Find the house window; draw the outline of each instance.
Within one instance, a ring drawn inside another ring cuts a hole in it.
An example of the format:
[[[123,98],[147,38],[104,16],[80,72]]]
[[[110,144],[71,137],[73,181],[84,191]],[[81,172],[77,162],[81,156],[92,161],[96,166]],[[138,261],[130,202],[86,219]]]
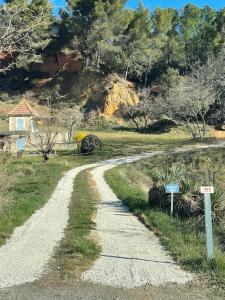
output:
[[[18,130],[22,130],[20,131],[25,130],[25,123],[23,118],[18,118],[16,124],[16,129]]]

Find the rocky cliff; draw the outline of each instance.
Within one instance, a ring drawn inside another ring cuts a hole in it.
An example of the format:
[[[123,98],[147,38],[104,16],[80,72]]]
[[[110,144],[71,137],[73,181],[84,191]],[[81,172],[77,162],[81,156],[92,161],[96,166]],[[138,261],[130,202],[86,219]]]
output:
[[[105,76],[89,71],[83,72],[77,72],[72,74],[67,72],[61,75],[60,88],[60,92],[66,101],[84,106],[88,110],[100,110],[103,115],[111,117],[115,115],[118,109],[121,104],[130,105],[136,105],[139,101],[138,95],[134,85],[130,82],[123,79],[117,75],[113,75]],[[34,88],[35,91],[46,90],[52,83],[50,79],[45,79],[37,82]]]

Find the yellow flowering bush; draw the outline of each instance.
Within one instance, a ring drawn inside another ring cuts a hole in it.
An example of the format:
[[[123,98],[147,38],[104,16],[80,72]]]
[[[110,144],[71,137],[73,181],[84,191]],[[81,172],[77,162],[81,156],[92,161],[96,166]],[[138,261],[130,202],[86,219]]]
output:
[[[75,133],[74,139],[77,144],[80,144],[82,141],[88,134],[84,132],[80,132],[76,134]]]

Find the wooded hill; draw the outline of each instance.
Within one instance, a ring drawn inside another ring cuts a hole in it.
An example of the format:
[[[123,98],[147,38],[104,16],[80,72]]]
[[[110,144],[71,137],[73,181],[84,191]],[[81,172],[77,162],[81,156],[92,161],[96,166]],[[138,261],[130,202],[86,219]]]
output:
[[[157,86],[165,88],[165,84],[170,85],[177,76],[187,75],[195,64],[201,65],[206,63],[210,57],[217,56],[223,46],[225,39],[225,8],[219,11],[206,6],[202,9],[189,3],[180,11],[173,8],[163,9],[159,8],[151,12],[141,4],[135,10],[126,8],[124,0],[69,0],[65,9],[60,9],[59,16],[53,15],[52,6],[48,0],[6,0],[6,6],[2,6],[0,17],[3,25],[0,34],[1,38],[4,34],[3,30],[7,27],[7,21],[17,7],[24,8],[14,15],[13,22],[17,31],[20,26],[31,27],[32,31],[20,43],[12,34],[7,43],[2,43],[0,61],[3,72],[0,79],[1,100],[5,101],[10,100],[11,95],[18,95],[32,89],[43,103],[67,103],[85,102],[85,94],[88,94],[86,100],[89,101],[96,97],[85,92],[87,81],[79,90],[76,85],[84,81],[88,72],[88,80],[95,81],[98,86],[100,81],[113,74],[117,74],[125,80],[133,82],[140,87],[148,87]],[[41,17],[39,25],[34,27],[37,16]],[[12,10],[8,16],[5,7]],[[13,67],[7,69],[8,64]]]

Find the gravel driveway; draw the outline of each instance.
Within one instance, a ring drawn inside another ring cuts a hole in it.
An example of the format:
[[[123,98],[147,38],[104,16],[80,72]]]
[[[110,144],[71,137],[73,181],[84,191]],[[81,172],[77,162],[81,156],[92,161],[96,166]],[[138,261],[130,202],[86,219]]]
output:
[[[116,196],[104,180],[104,172],[121,162],[114,163],[96,168],[91,172],[101,198],[101,202],[98,206],[96,221],[97,227],[97,232],[99,236],[102,247],[102,251],[98,260],[94,263],[93,267],[82,275],[82,279],[97,284],[107,285],[122,288],[134,288],[148,284],[156,286],[168,283],[184,284],[193,279],[193,275],[182,270],[172,259],[160,244],[159,240],[154,233],[150,231],[134,216],[128,210]]]
[[[115,160],[110,160],[78,167],[68,172],[59,182],[53,194],[46,204],[42,208],[38,210],[21,226],[15,229],[10,239],[0,249],[0,288],[4,288],[22,284],[28,282],[32,282],[38,279],[47,271],[48,261],[52,257],[54,250],[62,239],[64,235],[64,230],[67,226],[69,215],[68,207],[72,195],[74,179],[83,170],[96,167],[102,164],[104,165],[116,161],[119,163],[125,162],[124,158]],[[147,155],[138,155],[135,159],[141,159]]]
[[[192,275],[183,271],[173,262],[171,258],[160,245],[158,240],[153,233],[148,230],[133,216],[129,213],[106,184],[103,178],[104,171],[120,164],[131,162],[163,153],[159,151],[153,153],[136,155],[131,157],[115,159],[105,161],[76,168],[68,172],[59,182],[52,196],[46,204],[40,210],[36,211],[24,225],[16,228],[10,239],[0,249],[0,288],[8,287],[34,281],[40,278],[47,270],[48,261],[53,254],[54,250],[63,237],[65,229],[67,225],[69,215],[68,208],[72,193],[74,180],[78,173],[86,169],[95,168],[92,172],[98,188],[102,201],[99,206],[97,217],[97,228],[101,241],[103,250],[100,259],[97,260],[92,269],[83,274],[83,279],[93,282],[109,285],[123,287],[133,287],[140,286],[147,283],[157,285],[168,282],[184,283],[192,279]],[[207,148],[212,146],[207,145],[198,148]],[[219,147],[225,146],[222,142]],[[218,147],[218,145],[213,145],[212,147]],[[175,151],[182,151],[184,150],[178,149]]]

